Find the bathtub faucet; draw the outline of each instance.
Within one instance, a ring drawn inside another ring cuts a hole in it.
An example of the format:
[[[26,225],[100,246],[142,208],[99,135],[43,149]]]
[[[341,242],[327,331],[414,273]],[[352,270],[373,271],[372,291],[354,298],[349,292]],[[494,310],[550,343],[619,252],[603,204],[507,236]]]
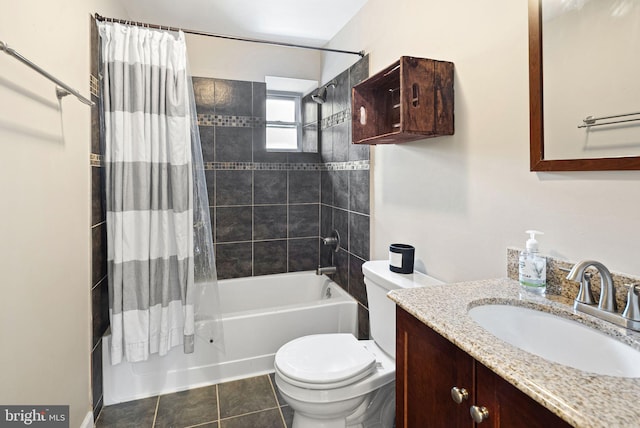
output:
[[[320,275],[325,274],[330,275],[336,273],[337,269],[334,263],[334,253],[338,252],[340,248],[340,236],[337,230],[334,230],[329,237],[321,237],[321,241],[323,245],[329,247],[332,251],[329,252],[328,257],[329,266],[323,267],[319,265],[316,271],[316,275]]]
[[[340,248],[340,236],[337,230],[334,230],[331,235],[332,236],[321,238],[322,242],[324,246],[328,246],[330,248],[335,252],[338,252]]]
[[[335,266],[331,266],[323,267],[318,266],[317,270],[316,271],[316,275],[317,275],[328,274],[326,275],[334,274],[337,272],[337,268]]]

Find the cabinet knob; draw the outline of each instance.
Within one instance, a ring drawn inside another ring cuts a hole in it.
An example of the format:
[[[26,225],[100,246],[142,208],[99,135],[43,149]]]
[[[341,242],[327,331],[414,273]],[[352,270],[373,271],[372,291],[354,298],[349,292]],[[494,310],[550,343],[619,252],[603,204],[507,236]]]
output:
[[[487,408],[483,406],[475,406],[475,405],[470,407],[470,414],[472,418],[475,422],[479,424],[485,420],[489,417],[489,412]]]
[[[455,386],[451,388],[451,396],[454,402],[458,403],[459,404],[468,399],[469,395],[467,390],[464,388],[459,388]]]

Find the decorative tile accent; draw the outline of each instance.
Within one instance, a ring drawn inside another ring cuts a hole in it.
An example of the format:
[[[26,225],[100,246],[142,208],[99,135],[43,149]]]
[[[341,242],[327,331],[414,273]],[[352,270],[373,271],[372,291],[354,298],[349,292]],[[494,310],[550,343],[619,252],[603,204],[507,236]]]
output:
[[[320,122],[320,129],[322,130],[351,120],[351,108],[346,109],[341,111],[323,119]]]
[[[90,153],[90,166],[94,166],[99,167],[103,166],[103,156],[98,154],[92,153]]]
[[[265,118],[261,117],[247,116],[234,116],[226,115],[204,114],[197,114],[199,126],[231,127],[240,127],[253,128],[265,126]]]
[[[254,169],[257,170],[275,170],[286,171],[292,169],[292,164],[284,163],[254,163]]]
[[[293,171],[318,171],[322,170],[323,166],[323,164],[317,163],[291,163],[286,165],[288,165],[288,170]]]
[[[91,73],[90,78],[90,93],[96,97],[99,97],[99,79]]]
[[[254,170],[255,168],[254,166],[255,164],[251,162],[208,162],[204,164],[204,170]]]
[[[329,162],[323,164],[325,168],[324,170],[330,171],[347,170],[370,170],[370,165],[369,160],[357,160],[359,161],[335,162]]]
[[[358,170],[370,170],[369,160],[359,160],[357,161],[321,163],[271,163],[249,162],[204,162],[204,170],[269,170],[292,171],[335,171]]]

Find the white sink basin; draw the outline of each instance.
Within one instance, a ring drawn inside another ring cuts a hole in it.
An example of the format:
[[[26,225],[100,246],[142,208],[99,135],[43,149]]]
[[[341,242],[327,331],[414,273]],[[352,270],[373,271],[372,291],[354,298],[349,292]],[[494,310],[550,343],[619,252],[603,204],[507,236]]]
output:
[[[596,330],[571,320],[548,313],[517,306],[491,304],[474,307],[468,311],[472,319],[485,329],[500,339],[523,350],[554,362],[588,372],[609,376],[633,378],[640,377],[640,352]]]

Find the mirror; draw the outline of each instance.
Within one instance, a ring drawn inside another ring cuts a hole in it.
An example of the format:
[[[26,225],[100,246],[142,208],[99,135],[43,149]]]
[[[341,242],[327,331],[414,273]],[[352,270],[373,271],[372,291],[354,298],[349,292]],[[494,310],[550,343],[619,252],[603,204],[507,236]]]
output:
[[[530,91],[530,170],[538,171],[640,170],[640,103],[637,95],[640,91],[640,57],[634,53],[638,50],[636,33],[640,24],[640,4],[634,0],[529,0],[529,69]],[[587,116],[604,119],[595,121]]]

